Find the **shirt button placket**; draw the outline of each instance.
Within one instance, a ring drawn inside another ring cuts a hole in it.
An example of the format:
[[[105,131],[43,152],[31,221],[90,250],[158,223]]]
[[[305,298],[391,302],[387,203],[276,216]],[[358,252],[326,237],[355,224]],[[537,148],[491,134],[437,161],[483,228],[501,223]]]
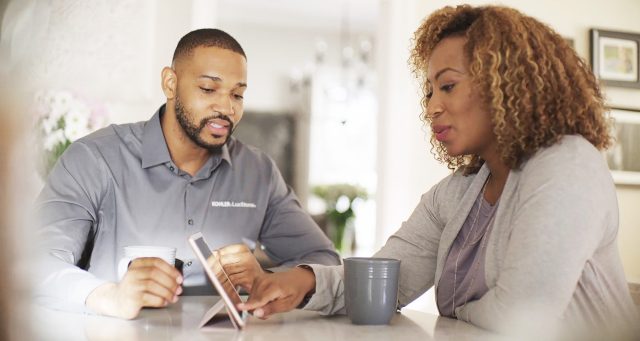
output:
[[[186,205],[185,209],[186,219],[186,224],[187,222],[186,228],[190,233],[194,233],[196,229],[195,226],[195,221],[194,217],[195,213],[194,208],[196,204],[195,199],[195,192],[194,194],[195,188],[191,182],[187,182],[185,192],[186,199],[185,201]]]

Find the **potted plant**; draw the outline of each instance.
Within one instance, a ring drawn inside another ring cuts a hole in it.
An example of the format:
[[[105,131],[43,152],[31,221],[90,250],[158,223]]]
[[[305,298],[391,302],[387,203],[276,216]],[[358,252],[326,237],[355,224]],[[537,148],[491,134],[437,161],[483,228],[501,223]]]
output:
[[[352,250],[355,243],[355,238],[352,239],[353,243],[349,245],[344,245],[346,231],[353,228],[353,220],[355,217],[355,213],[353,209],[353,204],[357,199],[366,200],[368,195],[365,189],[357,185],[345,184],[332,184],[315,186],[311,189],[312,194],[323,200],[325,204],[325,213],[326,221],[325,232],[334,244],[337,250],[343,253]]]

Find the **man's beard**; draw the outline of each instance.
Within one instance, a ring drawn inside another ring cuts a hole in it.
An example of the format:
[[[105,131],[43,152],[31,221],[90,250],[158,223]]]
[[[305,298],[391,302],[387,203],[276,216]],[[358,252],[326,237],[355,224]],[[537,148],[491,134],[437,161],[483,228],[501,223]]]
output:
[[[191,112],[187,111],[181,103],[178,97],[176,95],[175,110],[177,119],[184,132],[198,146],[207,150],[212,153],[217,154],[221,152],[222,148],[229,140],[234,130],[234,122],[226,115],[221,114],[213,115],[203,118],[198,125],[190,120],[193,116]],[[221,119],[227,121],[229,124],[227,137],[223,143],[216,144],[207,142],[200,137],[201,133],[206,127],[208,121],[213,119]]]

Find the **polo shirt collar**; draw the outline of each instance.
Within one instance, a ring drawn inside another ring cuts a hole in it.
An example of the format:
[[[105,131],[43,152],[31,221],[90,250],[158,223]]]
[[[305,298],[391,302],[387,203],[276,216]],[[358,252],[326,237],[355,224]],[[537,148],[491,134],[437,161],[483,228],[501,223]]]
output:
[[[230,166],[232,166],[232,162],[229,150],[229,146],[234,143],[235,143],[235,139],[234,137],[230,137],[227,143],[222,147],[221,152],[221,159],[226,161],[229,165]]]
[[[160,118],[165,109],[165,105],[162,105],[155,113],[151,119],[144,125],[142,140],[142,167],[147,168],[161,164],[164,164],[171,161],[171,159],[165,139],[162,130],[160,122]]]
[[[142,168],[147,168],[172,161],[168,149],[163,133],[160,121],[161,117],[164,113],[165,105],[162,105],[155,113],[151,119],[147,121],[143,129],[142,144]],[[229,144],[235,143],[233,136],[226,145],[223,146],[220,155],[221,159],[226,161],[232,167],[232,163],[229,148]],[[207,163],[211,167],[211,171],[216,166],[212,161]]]

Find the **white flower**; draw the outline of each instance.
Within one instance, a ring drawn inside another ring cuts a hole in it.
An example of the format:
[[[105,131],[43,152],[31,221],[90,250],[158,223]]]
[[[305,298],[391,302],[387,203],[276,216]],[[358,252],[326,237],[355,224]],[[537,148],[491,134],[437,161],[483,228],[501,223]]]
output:
[[[77,109],[73,109],[67,113],[65,119],[65,123],[64,134],[70,141],[74,141],[77,139],[86,135],[90,132],[89,127],[89,111],[79,106]]]
[[[44,161],[42,170],[45,177],[59,156],[63,153],[67,145],[107,123],[106,116],[103,109],[92,110],[86,103],[66,91],[41,91],[34,94],[33,118],[42,144]]]
[[[49,117],[57,122],[61,117],[62,119],[69,109],[69,101],[65,98],[61,98],[53,97],[49,103],[50,104]]]
[[[65,143],[67,139],[66,138],[63,131],[61,130],[57,130],[47,135],[44,140],[44,146],[45,150],[49,151],[53,151],[55,147],[59,144]]]
[[[51,134],[57,127],[57,122],[52,119],[51,117],[47,116],[45,116],[41,121],[41,126],[44,134],[47,135]]]

